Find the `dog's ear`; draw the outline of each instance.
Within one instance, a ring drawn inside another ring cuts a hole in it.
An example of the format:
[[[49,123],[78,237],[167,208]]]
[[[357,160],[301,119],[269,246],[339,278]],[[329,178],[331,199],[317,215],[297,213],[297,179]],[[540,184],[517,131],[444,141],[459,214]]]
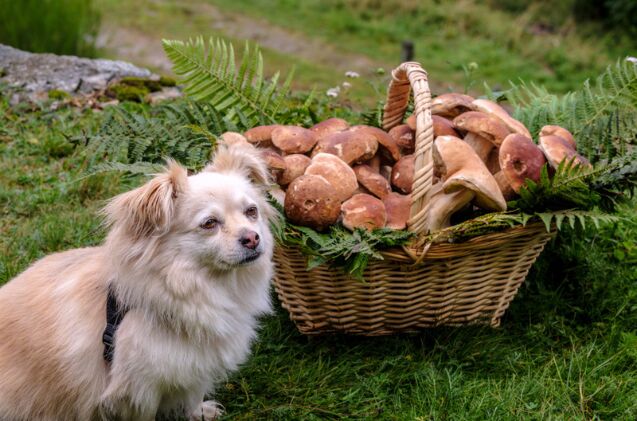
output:
[[[226,173],[239,173],[247,177],[256,185],[260,187],[264,187],[270,185],[270,177],[267,166],[259,151],[255,147],[248,145],[234,145],[228,146],[224,145],[220,145],[213,157],[212,162],[205,167],[203,171]]]
[[[184,192],[187,187],[187,170],[173,160],[168,160],[166,169],[145,184],[131,191],[118,195],[109,202],[103,211],[109,225],[123,224],[126,230],[136,239],[163,233],[167,230],[175,211],[176,198]]]

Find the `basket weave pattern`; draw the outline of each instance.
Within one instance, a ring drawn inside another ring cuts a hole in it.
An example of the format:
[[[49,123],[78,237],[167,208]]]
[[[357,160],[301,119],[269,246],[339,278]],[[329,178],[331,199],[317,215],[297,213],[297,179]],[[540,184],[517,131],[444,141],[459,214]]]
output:
[[[298,250],[281,246],[276,247],[274,259],[276,266],[274,282],[279,299],[300,331],[305,334],[318,334],[336,332],[366,335],[383,335],[445,325],[487,324],[497,326],[533,263],[551,236],[540,222],[480,236],[463,243],[428,244],[420,248],[393,249],[383,252],[384,260],[370,262],[364,274],[364,281],[353,279],[338,268],[322,265],[308,272],[306,257]],[[403,64],[393,71],[385,108],[383,127],[387,130],[402,122],[410,95],[413,91],[416,119],[416,163],[409,230],[416,233],[424,232],[428,209],[427,198],[433,178],[431,99],[426,73],[418,63],[410,62]]]

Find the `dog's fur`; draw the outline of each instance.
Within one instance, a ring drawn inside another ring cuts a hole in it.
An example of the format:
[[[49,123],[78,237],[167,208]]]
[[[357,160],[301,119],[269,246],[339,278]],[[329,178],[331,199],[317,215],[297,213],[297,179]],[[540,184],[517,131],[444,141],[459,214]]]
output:
[[[110,230],[103,246],[72,250],[45,257],[0,289],[0,421],[38,420],[42,421],[107,419],[128,420],[153,420],[157,415],[177,411],[192,419],[213,419],[221,412],[214,401],[202,401],[213,385],[247,358],[257,324],[257,316],[270,311],[269,282],[272,275],[272,255],[273,241],[267,222],[275,214],[263,196],[269,175],[265,166],[251,147],[236,146],[220,150],[210,165],[199,174],[188,176],[186,170],[172,161],[167,169],[141,187],[115,197],[104,209]],[[109,283],[113,287],[119,302],[130,308],[116,333],[114,359],[110,368],[103,358],[102,334],[105,326],[106,299]],[[246,232],[256,232],[261,239],[257,249],[251,250],[239,242]],[[218,227],[211,229],[200,226],[210,217],[219,219]],[[245,210],[255,205],[259,211],[256,218]]]

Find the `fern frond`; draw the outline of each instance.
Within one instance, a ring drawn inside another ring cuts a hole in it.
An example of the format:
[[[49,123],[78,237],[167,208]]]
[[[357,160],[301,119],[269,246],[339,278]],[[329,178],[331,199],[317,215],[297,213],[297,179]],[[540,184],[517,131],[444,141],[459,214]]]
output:
[[[277,122],[277,115],[290,88],[293,72],[290,73],[282,85],[278,85],[279,76],[278,72],[269,82],[265,79],[263,68],[263,59],[258,46],[251,47],[246,43],[238,71],[235,65],[235,57],[233,45],[219,39],[212,38],[206,43],[199,37],[190,41],[163,40],[163,46],[168,58],[172,61],[174,72],[182,78],[182,82],[185,86],[185,93],[195,100],[208,102],[220,113],[226,115],[228,119],[246,129],[258,124],[272,124]]]
[[[579,91],[569,93],[561,97],[549,93],[543,88],[523,83],[519,85],[512,84],[512,89],[507,92],[507,99],[516,107],[515,116],[527,126],[533,135],[537,135],[542,126],[549,124],[555,124],[565,127],[573,133],[578,143],[578,150],[594,162],[604,159],[610,159],[635,149],[637,142],[637,64],[627,61],[620,61],[608,67],[604,73],[597,78],[594,84],[587,80]]]

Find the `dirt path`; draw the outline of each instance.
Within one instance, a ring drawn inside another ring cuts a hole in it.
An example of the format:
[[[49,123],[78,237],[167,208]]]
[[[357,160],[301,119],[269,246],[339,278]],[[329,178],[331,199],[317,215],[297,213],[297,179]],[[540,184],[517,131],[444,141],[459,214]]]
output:
[[[366,56],[348,53],[339,50],[334,46],[315,39],[308,38],[303,34],[289,31],[263,20],[254,19],[250,17],[223,11],[212,5],[199,1],[191,1],[181,5],[190,13],[205,21],[205,25],[214,31],[236,39],[247,39],[258,43],[261,47],[300,59],[343,71],[350,70],[361,72],[369,71],[383,65]],[[107,23],[103,26],[98,43],[118,58],[149,67],[153,70],[168,73],[171,68],[170,61],[165,57],[160,40],[155,34],[149,34],[138,29],[115,26]]]

